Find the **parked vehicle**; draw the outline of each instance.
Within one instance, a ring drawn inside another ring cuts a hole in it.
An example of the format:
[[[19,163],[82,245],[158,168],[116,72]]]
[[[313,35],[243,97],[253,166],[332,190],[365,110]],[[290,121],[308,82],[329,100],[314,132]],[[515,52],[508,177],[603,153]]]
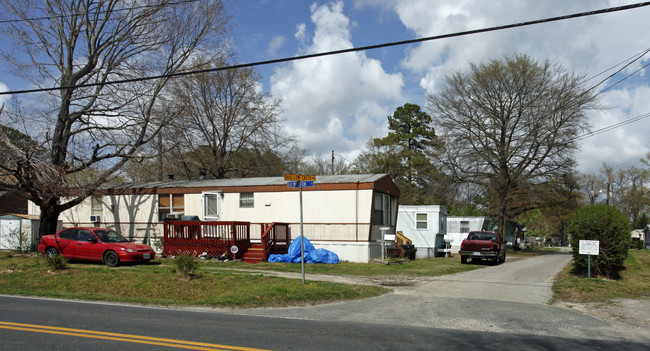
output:
[[[102,262],[108,266],[115,267],[121,262],[148,262],[155,257],[155,253],[150,246],[143,244],[132,242],[125,238],[119,233],[113,230],[104,228],[96,228],[77,227],[65,229],[53,235],[46,235],[41,238],[38,249],[42,253],[48,256],[61,255],[69,259]]]
[[[488,231],[473,231],[468,234],[466,239],[462,241],[459,253],[461,256],[461,263],[467,263],[468,258],[475,260],[489,260],[495,265],[501,262],[505,262],[506,256],[506,248],[500,237],[496,232]]]

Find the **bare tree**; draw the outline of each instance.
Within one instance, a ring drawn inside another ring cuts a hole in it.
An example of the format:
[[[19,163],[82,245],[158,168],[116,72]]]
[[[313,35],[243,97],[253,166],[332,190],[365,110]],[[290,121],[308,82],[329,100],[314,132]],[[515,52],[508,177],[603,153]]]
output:
[[[3,122],[23,131],[47,149],[47,153],[33,153],[10,145],[12,160],[3,164],[0,188],[24,194],[41,209],[41,234],[54,232],[59,213],[78,204],[112,176],[131,158],[140,156],[140,150],[151,141],[171,117],[165,112],[169,97],[168,84],[172,74],[192,69],[189,59],[196,53],[214,53],[215,48],[223,47],[230,16],[221,1],[178,2],[166,0],[1,0],[2,13],[16,20],[2,26],[3,33],[14,41],[14,47],[3,51],[3,58],[15,67],[15,72],[40,88],[61,87],[42,94],[38,100],[24,104],[31,107],[26,110],[16,108],[4,112]],[[121,84],[106,84],[112,80],[126,80]],[[160,77],[152,80],[138,80],[145,76]]]
[[[284,169],[281,155],[293,145],[294,139],[282,132],[279,115],[280,111],[279,103],[262,92],[258,82],[258,77],[253,69],[244,69],[220,71],[187,77],[178,81],[173,94],[177,102],[178,117],[175,121],[175,134],[180,143],[171,155],[187,155],[184,167],[187,171],[201,168],[205,169],[210,177],[223,178],[269,175],[280,175]],[[224,66],[224,61],[205,61],[207,67]]]
[[[428,95],[429,109],[433,117],[437,133],[444,143],[443,151],[437,155],[439,164],[458,181],[479,184],[483,187],[491,212],[500,222],[501,235],[505,235],[505,224],[507,220],[540,205],[536,202],[535,189],[548,189],[539,185],[563,178],[574,171],[573,155],[577,147],[575,136],[580,132],[587,129],[586,110],[595,107],[595,96],[582,85],[583,78],[568,72],[560,66],[549,62],[538,62],[523,54],[498,60],[492,60],[479,64],[472,64],[466,73],[457,72],[448,76],[445,81],[445,87],[439,93]]]
[[[334,160],[318,155],[316,155],[303,165],[299,173],[303,174],[316,175],[340,175],[349,173],[351,169],[346,160],[345,160],[340,157],[335,157]]]

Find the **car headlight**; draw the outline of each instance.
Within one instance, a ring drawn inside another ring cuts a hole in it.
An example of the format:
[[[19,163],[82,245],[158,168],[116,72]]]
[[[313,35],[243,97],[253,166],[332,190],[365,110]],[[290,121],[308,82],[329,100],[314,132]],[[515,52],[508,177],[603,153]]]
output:
[[[126,251],[130,253],[134,252],[136,251],[130,248],[127,248]]]

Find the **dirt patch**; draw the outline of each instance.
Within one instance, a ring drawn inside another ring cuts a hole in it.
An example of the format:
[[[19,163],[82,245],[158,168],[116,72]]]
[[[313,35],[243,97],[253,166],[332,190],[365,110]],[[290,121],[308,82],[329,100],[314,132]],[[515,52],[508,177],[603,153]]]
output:
[[[418,285],[419,279],[413,277],[399,276],[383,276],[379,278],[371,278],[370,281],[371,283],[382,286],[397,287],[409,286],[413,286]]]
[[[605,303],[585,303],[557,302],[553,304],[554,306],[574,311],[615,324],[622,324],[629,327],[650,330],[650,298],[644,299],[618,299]]]

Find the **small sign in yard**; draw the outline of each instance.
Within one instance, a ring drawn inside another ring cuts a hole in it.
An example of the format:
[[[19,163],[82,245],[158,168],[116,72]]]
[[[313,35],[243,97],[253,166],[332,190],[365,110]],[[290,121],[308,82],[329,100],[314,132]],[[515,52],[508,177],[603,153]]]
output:
[[[597,240],[580,240],[579,243],[579,254],[584,255],[599,255],[599,241]]]
[[[588,279],[590,279],[591,265],[591,255],[599,256],[599,241],[595,240],[579,240],[579,255],[588,255]]]

